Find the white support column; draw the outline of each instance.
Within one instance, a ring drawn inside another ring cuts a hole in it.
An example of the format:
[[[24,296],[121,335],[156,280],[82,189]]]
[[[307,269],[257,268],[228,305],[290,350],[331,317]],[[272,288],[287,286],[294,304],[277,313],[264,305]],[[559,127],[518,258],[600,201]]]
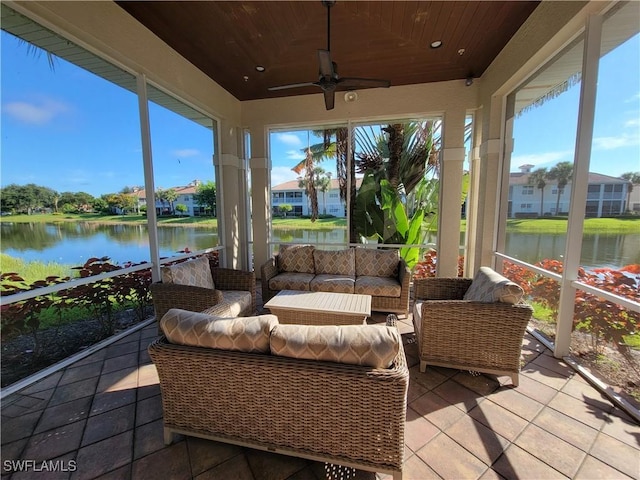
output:
[[[266,262],[271,256],[270,244],[271,238],[271,207],[270,170],[271,164],[268,155],[269,147],[268,143],[269,133],[263,124],[250,125],[251,151],[251,158],[250,162],[251,174],[252,223],[254,254],[254,268],[256,276],[260,278],[260,266]]]
[[[602,28],[603,18],[599,15],[592,15],[587,19],[583,56],[582,73],[576,143],[567,234],[561,284],[561,291],[557,322],[554,356],[560,358],[569,354],[575,302],[575,289],[572,285],[573,281],[577,280],[580,261],[584,218],[588,188],[588,179],[593,131]]]
[[[152,276],[152,282],[157,282],[161,280],[159,246],[157,227],[157,218],[155,206],[155,192],[152,153],[150,134],[150,129],[146,83],[146,77],[142,73],[136,76],[138,100],[139,112],[143,158],[143,162],[145,185],[145,193],[147,208],[147,225],[150,253],[150,258],[153,265],[151,270]]]
[[[439,197],[437,266],[436,276],[441,277],[457,277],[457,271],[460,241],[461,204],[463,165],[465,156],[464,143],[464,127],[466,114],[464,110],[446,111],[444,119],[443,142],[444,147],[442,153],[440,175],[440,192]]]

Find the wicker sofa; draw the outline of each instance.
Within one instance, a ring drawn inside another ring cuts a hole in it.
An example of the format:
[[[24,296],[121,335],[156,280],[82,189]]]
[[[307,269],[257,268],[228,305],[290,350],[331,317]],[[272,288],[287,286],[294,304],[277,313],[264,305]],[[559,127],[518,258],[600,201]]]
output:
[[[155,316],[158,321],[172,308],[183,309],[196,312],[203,312],[219,316],[230,316],[253,315],[256,310],[256,281],[254,272],[217,267],[215,257],[204,255],[195,259],[169,266],[162,267],[162,282],[153,283],[150,288],[155,312]]]
[[[474,278],[424,278],[414,279],[414,298],[413,323],[418,345],[420,361],[420,371],[424,372],[427,365],[431,365],[510,376],[514,386],[518,386],[522,340],[527,325],[532,315],[532,308],[522,301],[522,288],[487,267],[481,267]]]
[[[409,309],[409,302],[411,273],[405,262],[399,255],[397,250],[389,250],[354,247],[337,251],[320,250],[310,245],[281,245],[278,253],[261,266],[262,297],[265,302],[282,290],[321,291],[372,295],[371,311],[388,312],[406,315]]]
[[[323,326],[280,325],[274,315],[229,319],[215,319],[205,327],[207,315],[177,310],[168,311],[160,323],[165,334],[149,346],[149,354],[158,371],[163,405],[165,444],[171,444],[174,434],[183,434],[370,471],[392,474],[395,480],[402,479],[407,392],[409,375],[400,336],[395,328],[375,325]],[[353,345],[367,343],[354,341],[353,335],[375,335],[369,353],[377,355],[385,349],[379,346],[390,339],[395,349],[386,353],[386,365],[369,366],[346,362]],[[317,347],[318,338],[341,339],[346,341],[330,349]],[[343,352],[333,359],[312,356],[330,350]],[[309,346],[293,340],[293,349],[287,340],[309,338]],[[188,325],[176,328],[186,317]]]

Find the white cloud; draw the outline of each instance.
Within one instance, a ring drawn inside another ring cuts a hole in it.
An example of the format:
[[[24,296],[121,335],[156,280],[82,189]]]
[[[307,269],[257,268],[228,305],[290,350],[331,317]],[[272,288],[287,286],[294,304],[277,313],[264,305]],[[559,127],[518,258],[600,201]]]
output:
[[[594,137],[593,142],[594,148],[604,150],[611,150],[619,148],[638,145],[640,143],[640,139],[638,135],[624,133],[618,136],[600,137]]]
[[[633,94],[631,97],[625,100],[624,99],[624,103],[627,103],[638,102],[636,101],[640,100],[640,92]]]
[[[290,160],[294,160],[299,162],[305,158],[305,154],[302,151],[298,150],[289,150],[285,152],[286,156],[286,159]]]
[[[298,179],[298,174],[292,171],[290,167],[285,167],[279,166],[277,167],[273,167],[271,171],[271,186],[276,186],[280,184],[289,181]]]
[[[303,144],[300,138],[294,134],[290,133],[279,133],[275,135],[277,140],[287,145],[294,146],[299,146]]]
[[[634,118],[636,119],[631,119],[626,121],[624,124],[624,126],[629,128],[636,127],[640,126],[640,119],[638,118]]]
[[[174,155],[179,158],[183,158],[196,156],[200,154],[200,151],[196,149],[179,149],[171,152],[173,156]]]
[[[32,101],[19,101],[9,102],[4,105],[3,110],[10,116],[21,122],[34,125],[44,125],[49,123],[62,114],[70,110],[69,106],[62,102],[45,97]]]
[[[511,166],[518,167],[522,165],[529,164],[537,166],[548,164],[555,164],[561,161],[571,160],[572,151],[567,150],[565,151],[558,151],[546,152],[538,154],[518,155],[512,157],[511,162]]]

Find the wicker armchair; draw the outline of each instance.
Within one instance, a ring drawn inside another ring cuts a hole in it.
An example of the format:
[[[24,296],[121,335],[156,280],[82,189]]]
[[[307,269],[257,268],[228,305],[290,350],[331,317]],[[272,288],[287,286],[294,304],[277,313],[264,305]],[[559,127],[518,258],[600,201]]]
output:
[[[253,315],[256,310],[256,281],[254,272],[237,270],[214,266],[215,260],[210,258],[210,264],[215,290],[199,287],[168,283],[155,283],[151,285],[151,290],[156,319],[160,320],[169,309],[175,308],[198,312],[208,311],[215,315],[215,307],[223,302],[224,291],[247,291],[251,293],[251,305],[242,311],[238,316],[246,316]]]
[[[414,278],[414,296],[415,300],[413,320],[418,344],[420,361],[420,371],[424,372],[427,365],[431,365],[510,376],[514,386],[518,386],[518,377],[520,369],[520,358],[523,335],[532,314],[532,308],[525,304],[511,304],[499,302],[485,303],[462,300],[473,280],[468,278]]]

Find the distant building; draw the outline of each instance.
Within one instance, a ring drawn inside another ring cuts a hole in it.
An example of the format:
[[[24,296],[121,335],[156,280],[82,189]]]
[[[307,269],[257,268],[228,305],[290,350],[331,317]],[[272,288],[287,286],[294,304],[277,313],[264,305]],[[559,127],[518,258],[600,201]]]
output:
[[[199,180],[195,180],[184,186],[170,187],[179,195],[173,203],[174,210],[176,205],[181,204],[187,206],[187,211],[182,214],[185,216],[201,216],[205,214],[205,207],[195,201],[193,196],[196,192],[198,187],[201,183]],[[156,215],[171,215],[171,205],[167,202],[162,202],[156,199],[155,204]],[[130,195],[136,196],[138,203],[138,210],[144,205],[148,208],[146,197],[146,193],[144,189],[135,188]],[[180,212],[174,212],[177,214]]]
[[[292,180],[278,185],[271,188],[272,210],[272,215],[277,216],[281,215],[279,208],[281,204],[288,204],[292,206],[292,210],[286,215],[293,216],[307,216],[311,215],[311,211],[310,200],[306,194],[306,189],[299,187],[299,180]],[[340,192],[338,179],[331,179],[329,189],[325,192],[318,190],[317,194],[318,204],[318,213],[322,215],[324,214],[342,218],[346,218],[346,203],[340,199]],[[362,181],[362,178],[356,178],[356,186],[359,187]]]
[[[508,218],[534,218],[544,216],[566,215],[569,210],[572,183],[570,182],[561,190],[559,204],[557,183],[551,180],[547,180],[544,189],[540,189],[530,181],[531,170],[534,165],[522,165],[519,172],[510,173],[508,213]],[[590,172],[588,178],[588,190],[585,217],[598,217],[622,215],[627,209],[627,201],[630,182],[623,179]],[[638,202],[638,210],[640,210],[640,202]],[[634,204],[630,202],[632,209]]]

